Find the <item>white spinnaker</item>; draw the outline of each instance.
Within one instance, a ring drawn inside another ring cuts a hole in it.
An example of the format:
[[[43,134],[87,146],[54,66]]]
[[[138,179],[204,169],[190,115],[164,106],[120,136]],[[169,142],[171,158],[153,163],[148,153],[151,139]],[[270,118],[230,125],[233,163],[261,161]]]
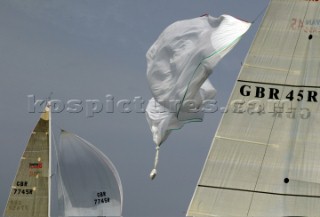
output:
[[[62,130],[58,149],[58,160],[59,164],[58,168],[59,179],[58,183],[59,199],[59,209],[60,215],[67,216],[122,216],[122,185],[118,173],[110,160],[97,148],[88,142],[76,135]]]
[[[146,118],[153,136],[153,140],[156,145],[156,153],[154,167],[150,174],[150,178],[153,180],[157,173],[156,168],[158,163],[159,153],[159,147],[166,139],[172,130],[176,130],[182,128],[185,123],[202,121],[206,104],[215,97],[216,91],[210,82],[207,78],[212,72],[214,66],[238,43],[242,36],[250,27],[251,23],[239,20],[229,15],[223,15],[217,18],[209,16],[204,16],[187,20],[177,21],[166,28],[148,51],[146,55],[148,64],[147,67],[147,75],[148,81],[153,97],[149,102],[146,111]]]
[[[316,1],[290,0],[272,0],[242,68],[229,102],[229,110],[223,117],[214,139],[188,211],[187,216],[318,216],[320,212],[320,155],[319,132],[320,116],[319,112],[320,72],[320,2]]]
[[[146,116],[152,132],[154,142],[159,146],[167,137],[171,130],[181,128],[184,123],[195,121],[201,121],[203,116],[202,110],[206,100],[212,99],[215,95],[215,90],[207,78],[212,72],[213,67],[235,46],[242,36],[249,28],[251,24],[228,15],[223,15],[217,18],[209,16],[205,16],[187,20],[177,21],[166,28],[148,51],[146,55],[147,59],[147,78],[153,97],[148,104]]]

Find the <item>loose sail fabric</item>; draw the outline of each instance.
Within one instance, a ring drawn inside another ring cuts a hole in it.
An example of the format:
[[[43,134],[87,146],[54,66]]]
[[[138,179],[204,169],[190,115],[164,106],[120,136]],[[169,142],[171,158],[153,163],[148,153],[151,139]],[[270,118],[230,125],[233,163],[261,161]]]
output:
[[[98,149],[88,142],[76,135],[62,130],[58,150],[58,172],[59,178],[58,183],[59,209],[60,215],[65,216],[121,216],[122,208],[122,185],[118,173],[110,160]]]
[[[19,167],[15,178],[13,182],[6,208],[4,214],[7,217],[48,217],[48,178],[49,156],[49,135],[48,137],[49,124],[48,115],[49,111],[46,111],[41,117],[31,135],[26,148],[21,158]]]
[[[228,104],[229,111],[225,113],[216,134],[186,216],[319,216],[320,210],[320,166],[319,126],[320,120],[319,104],[320,78],[320,1],[302,0],[272,0],[243,66]]]
[[[227,54],[240,39],[243,34],[247,31],[251,24],[237,19],[228,15],[223,15],[217,18],[206,16],[175,22],[165,29],[153,45],[151,46],[146,55],[147,59],[147,77],[153,97],[148,103],[146,117],[153,135],[154,142],[159,146],[167,137],[171,130],[181,128],[184,123],[192,121],[201,121],[203,116],[202,110],[206,100],[212,99],[215,95],[215,90],[207,78],[211,73],[213,68],[223,56]]]

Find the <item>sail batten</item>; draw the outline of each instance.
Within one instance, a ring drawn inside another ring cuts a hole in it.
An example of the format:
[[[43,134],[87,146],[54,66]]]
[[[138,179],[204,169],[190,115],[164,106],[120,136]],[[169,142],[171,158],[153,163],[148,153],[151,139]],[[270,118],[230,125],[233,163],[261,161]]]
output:
[[[320,26],[309,21],[320,18],[320,6],[319,2],[296,0],[271,0],[268,9],[243,65],[228,103],[228,108],[221,121],[208,155],[194,194],[188,210],[188,216],[317,216],[320,212],[320,151],[318,130],[320,121],[319,93],[320,71],[319,57],[320,53]]]
[[[250,140],[244,140],[236,139],[229,137],[216,136],[215,138],[220,139],[228,140],[233,141],[243,142],[255,144],[260,145],[270,145],[267,143],[263,143]]]
[[[261,82],[246,80],[239,80],[241,79],[237,80],[238,82],[249,83],[258,84],[267,85],[282,86],[293,87],[310,88],[320,88],[320,85],[316,85],[312,86],[310,85],[294,84],[289,84],[277,83],[265,82]]]
[[[255,193],[266,194],[282,196],[289,197],[305,197],[316,198],[320,198],[320,195],[315,195],[291,194],[282,193],[272,192],[263,191],[251,190],[246,189],[232,188],[222,187],[218,186],[214,186],[198,185],[198,187],[207,188],[220,189],[236,191],[241,191]]]

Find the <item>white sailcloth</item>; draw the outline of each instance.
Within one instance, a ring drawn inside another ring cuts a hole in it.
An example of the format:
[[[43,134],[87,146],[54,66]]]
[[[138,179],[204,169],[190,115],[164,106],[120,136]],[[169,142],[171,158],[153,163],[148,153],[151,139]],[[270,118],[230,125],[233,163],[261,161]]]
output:
[[[146,117],[153,136],[153,140],[157,146],[157,153],[155,163],[156,168],[159,147],[172,130],[181,128],[185,123],[197,121],[202,121],[203,115],[203,109],[207,100],[212,100],[216,92],[210,82],[207,78],[212,72],[213,67],[235,46],[242,36],[249,28],[251,24],[228,15],[223,15],[217,18],[209,16],[204,16],[192,19],[179,21],[172,24],[165,29],[153,45],[151,46],[146,55],[147,59],[147,76],[149,84],[153,97],[149,102],[146,111]],[[156,172],[155,167],[150,177],[154,177]]]
[[[223,117],[215,136],[192,200],[188,210],[187,216],[319,216],[320,210],[320,153],[319,136],[320,110],[319,106],[320,76],[320,2],[308,0],[271,0],[268,9],[244,64],[242,68],[229,102],[229,110]]]
[[[58,183],[59,203],[59,207],[60,215],[65,216],[122,216],[122,185],[118,174],[114,166],[108,158],[99,150],[93,145],[76,135],[62,130],[58,150],[58,167],[59,179]]]
[[[147,107],[147,120],[153,134],[153,140],[158,146],[164,141],[172,129],[176,129],[181,128],[184,123],[192,121],[201,121],[203,116],[202,109],[205,100],[212,99],[215,95],[215,90],[207,78],[211,73],[213,68],[220,60],[225,55],[229,52],[240,39],[243,34],[248,30],[251,24],[228,15],[223,15],[217,18],[209,16],[204,16],[192,19],[179,21],[172,24],[165,29],[153,45],[151,46],[146,55],[147,59],[147,76],[149,84],[153,97],[150,101]]]

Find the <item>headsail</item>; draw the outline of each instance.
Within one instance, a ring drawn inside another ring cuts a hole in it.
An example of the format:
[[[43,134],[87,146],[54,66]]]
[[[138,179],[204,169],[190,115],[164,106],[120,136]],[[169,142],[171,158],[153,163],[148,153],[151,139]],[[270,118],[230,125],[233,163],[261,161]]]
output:
[[[42,115],[32,133],[26,148],[21,158],[19,168],[13,182],[11,190],[5,211],[3,216],[10,217],[48,217],[49,193],[49,173],[48,175],[49,167],[49,122],[50,112],[48,107]]]
[[[320,212],[320,155],[319,136],[320,110],[319,104],[320,80],[320,13],[320,2],[309,0],[272,0],[243,66],[228,104],[229,110],[223,117],[214,139],[203,170],[186,216],[318,216]]]
[[[58,150],[58,172],[59,178],[58,183],[60,214],[64,216],[121,216],[122,210],[122,185],[117,171],[109,159],[98,149],[88,142],[76,135],[62,130]]]

